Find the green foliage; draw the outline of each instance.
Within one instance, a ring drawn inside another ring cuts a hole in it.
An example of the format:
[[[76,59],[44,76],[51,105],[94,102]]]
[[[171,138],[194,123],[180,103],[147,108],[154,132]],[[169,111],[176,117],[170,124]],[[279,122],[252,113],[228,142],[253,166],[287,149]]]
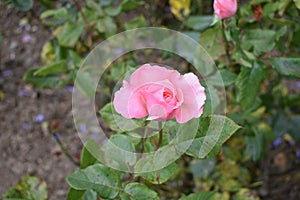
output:
[[[169,180],[176,172],[178,168],[178,165],[175,163],[173,163],[168,166],[160,170],[151,172],[141,173],[140,176],[144,178],[146,180],[154,184],[161,184]],[[138,176],[140,175],[138,174],[137,174]]]
[[[85,25],[79,25],[74,23],[68,22],[62,26],[58,33],[57,38],[60,45],[66,47],[74,47],[74,46],[78,40],[83,30],[84,26]]]
[[[274,68],[281,74],[285,76],[295,77],[296,78],[300,78],[300,58],[275,58],[271,60],[271,64],[273,68]]]
[[[217,59],[219,56],[224,54],[225,53],[224,42],[222,38],[222,31],[220,28],[216,26],[216,27],[208,29],[201,34],[200,39],[200,43],[203,47],[213,59]]]
[[[111,199],[116,198],[121,190],[121,186],[120,179],[119,175],[115,171],[104,166],[100,164],[95,164],[83,169],[81,169],[75,172],[68,176],[66,180],[71,187],[77,190],[94,190],[100,197],[105,198]]]
[[[146,186],[144,184],[138,183],[131,183],[127,184],[121,196],[121,199],[128,200],[134,199],[135,200],[157,200],[159,199],[157,195],[157,193],[152,190],[151,190]]]
[[[214,193],[216,193],[212,191],[210,192],[202,192],[188,195],[188,196],[180,198],[180,200],[205,200],[203,199],[208,200],[212,200],[214,196]]]
[[[22,11],[27,11],[31,9],[33,5],[33,0],[10,0],[10,1],[14,7]]]
[[[80,168],[83,169],[98,162],[101,158],[100,152],[100,148],[98,144],[93,140],[88,140],[84,145],[84,147],[81,154],[81,161]]]
[[[259,63],[255,63],[251,69],[244,67],[241,70],[241,72],[238,77],[236,83],[238,89],[237,100],[242,106],[244,110],[246,110],[250,108],[254,103],[258,92],[260,87],[260,84],[264,77],[264,72],[265,70],[263,65]]]
[[[211,116],[201,116],[199,124],[199,132],[189,148],[187,153],[192,156],[196,158],[204,158],[208,156],[215,156],[219,152],[221,147],[223,143],[227,141],[240,127],[233,121],[231,119],[224,116],[213,115]]]
[[[213,17],[211,16],[191,16],[187,19],[186,24],[186,26],[189,28],[193,29],[197,31],[202,31],[208,28],[211,23],[213,19]]]
[[[134,29],[137,28],[146,27],[147,25],[147,23],[144,17],[142,15],[141,17],[137,17],[131,20],[126,22],[124,25],[126,30]]]
[[[20,181],[16,186],[15,188],[10,188],[8,192],[2,196],[3,200],[16,199],[36,200],[38,199],[41,200],[45,200],[48,198],[47,191],[47,187],[45,182],[40,180],[39,178],[31,176],[27,174]]]

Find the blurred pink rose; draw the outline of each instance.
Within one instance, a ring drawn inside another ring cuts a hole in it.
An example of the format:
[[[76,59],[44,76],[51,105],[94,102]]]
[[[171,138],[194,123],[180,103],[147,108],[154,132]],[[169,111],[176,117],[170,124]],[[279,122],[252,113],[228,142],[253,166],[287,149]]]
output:
[[[204,105],[206,98],[205,89],[201,85],[198,78],[192,73],[188,73],[182,76],[175,70],[169,70],[160,66],[145,64],[136,70],[131,76],[129,82],[125,81],[123,87],[115,93],[115,97],[113,103],[116,111],[126,118],[142,118],[148,116],[150,120],[164,121],[169,120],[175,117],[178,123],[185,123],[193,118],[197,118],[202,114]]]
[[[231,17],[232,16],[236,13],[237,9],[237,0],[215,0],[214,3],[214,11],[217,16],[222,19]]]

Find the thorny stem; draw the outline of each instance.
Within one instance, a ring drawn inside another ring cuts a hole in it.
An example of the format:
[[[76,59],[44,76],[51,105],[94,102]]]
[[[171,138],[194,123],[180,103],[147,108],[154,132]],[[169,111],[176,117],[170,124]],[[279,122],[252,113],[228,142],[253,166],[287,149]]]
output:
[[[222,32],[223,40],[225,43],[225,50],[227,58],[227,66],[231,66],[232,64],[230,55],[229,50],[230,49],[228,40],[227,40],[225,32],[225,24],[223,18],[222,20],[221,26]]]
[[[157,151],[162,143],[163,135],[162,122],[158,122],[159,136],[159,140],[156,146],[156,149]]]
[[[81,166],[79,165],[81,164],[76,161],[74,159],[68,151],[66,147],[60,139],[58,135],[52,131],[50,130],[51,133],[55,140],[58,144],[59,145],[61,150],[66,157],[76,166]]]

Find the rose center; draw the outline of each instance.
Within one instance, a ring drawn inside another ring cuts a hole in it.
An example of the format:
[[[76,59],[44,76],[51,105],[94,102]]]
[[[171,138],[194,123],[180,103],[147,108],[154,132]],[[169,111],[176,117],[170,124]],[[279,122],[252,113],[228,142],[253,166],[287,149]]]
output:
[[[170,90],[166,89],[165,89],[163,93],[163,97],[165,101],[165,102],[170,103],[170,100],[171,102],[173,98],[173,94]]]

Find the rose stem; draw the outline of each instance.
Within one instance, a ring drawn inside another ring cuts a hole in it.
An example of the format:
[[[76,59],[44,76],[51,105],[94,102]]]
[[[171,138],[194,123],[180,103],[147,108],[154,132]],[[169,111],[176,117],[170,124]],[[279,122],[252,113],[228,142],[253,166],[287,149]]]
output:
[[[141,149],[141,153],[145,152],[144,151],[144,147],[145,149],[144,144],[147,138],[147,126],[145,126],[144,133],[144,134],[141,140],[141,145],[142,145]]]
[[[62,152],[74,165],[79,166],[81,165],[76,161],[75,161],[68,151],[66,147],[60,139],[57,133],[53,131],[50,128],[49,132],[50,131],[55,140],[58,144]]]
[[[222,20],[221,26],[223,39],[225,43],[225,50],[227,58],[227,65],[229,68],[232,64],[230,55],[229,50],[230,49],[228,41],[226,37],[225,30],[225,23],[223,19]]]
[[[162,142],[163,134],[162,126],[162,122],[158,122],[159,136],[159,140],[156,146],[156,150],[159,148]]]

